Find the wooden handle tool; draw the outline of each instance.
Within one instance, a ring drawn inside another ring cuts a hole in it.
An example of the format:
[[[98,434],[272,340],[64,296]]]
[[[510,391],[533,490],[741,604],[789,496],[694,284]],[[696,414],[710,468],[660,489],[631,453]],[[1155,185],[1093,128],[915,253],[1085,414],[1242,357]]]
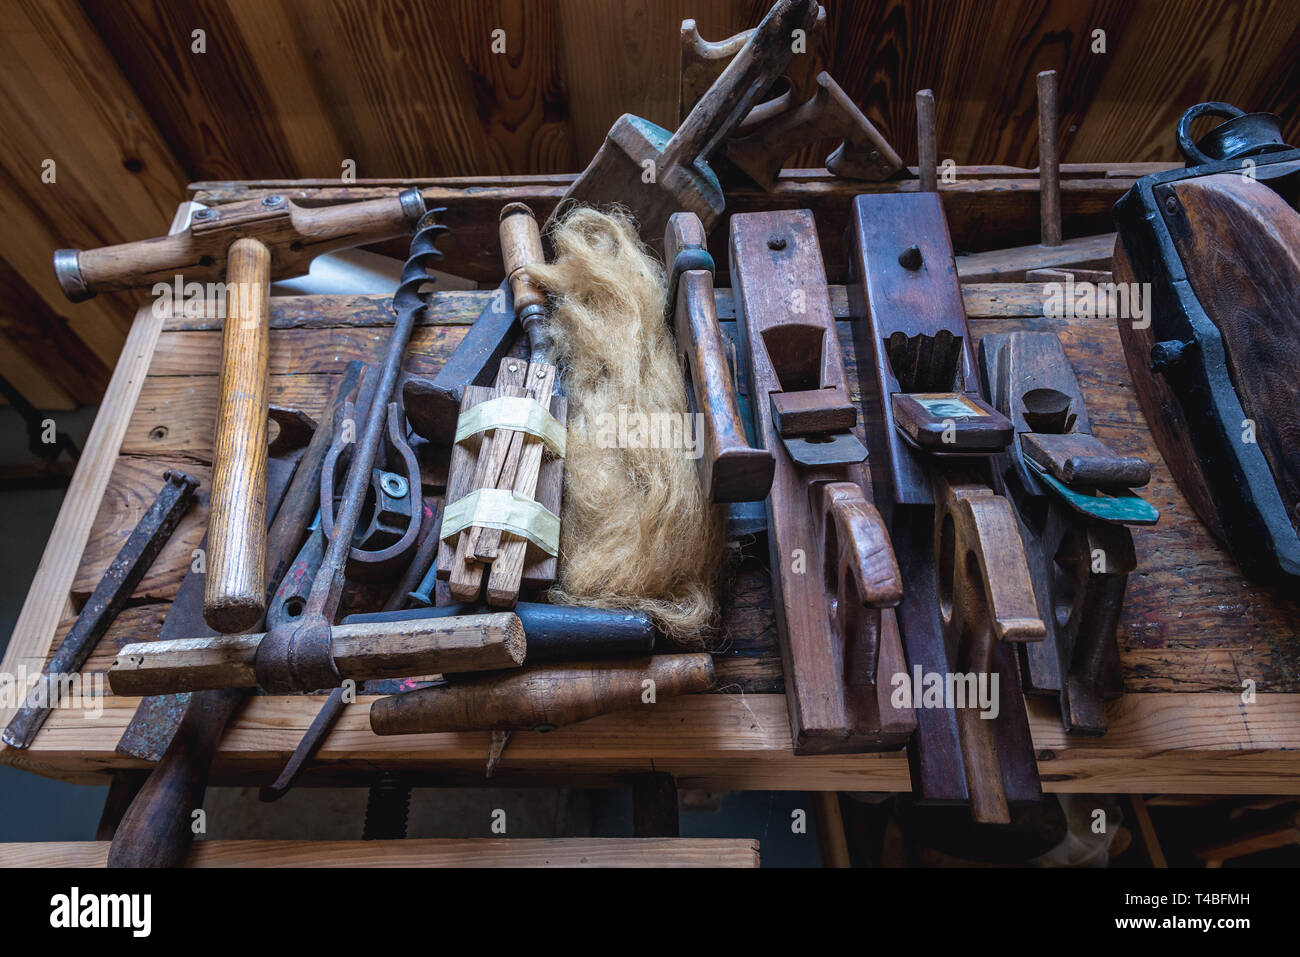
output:
[[[902,580],[882,518],[872,501],[872,477],[865,463],[867,450],[854,432],[858,412],[851,402],[812,213],[801,210],[733,215],[731,219],[731,277],[739,327],[748,359],[756,437],[776,461],[766,507],[775,614],[795,753],[852,753],[902,747],[917,725],[913,710],[892,703],[893,676],[906,669],[892,608],[902,596]]]
[[[714,296],[713,261],[707,251],[705,230],[697,214],[681,211],[670,217],[664,240],[665,259],[671,270],[669,309],[673,310],[675,337],[678,355],[688,380],[688,399],[692,412],[701,416],[702,432],[695,437],[701,445],[697,461],[702,489],[706,498],[715,503],[761,501],[767,496],[775,466],[771,451],[751,447],[737,402],[735,380],[718,321]]]
[[[875,499],[886,513],[905,587],[896,615],[909,669],[903,671],[911,703],[923,705],[935,682],[961,682],[942,696],[942,707],[922,706],[916,709],[917,731],[910,748],[914,790],[925,800],[971,803],[976,821],[1007,822],[1011,803],[1038,801],[1042,796],[1019,678],[1018,645],[1042,641],[1046,630],[1039,613],[1016,518],[1007,499],[995,492],[994,457],[1002,454],[1014,437],[1011,421],[978,394],[979,379],[939,194],[931,192],[861,195],[854,201],[849,238],[850,267],[862,291],[851,307],[863,387],[864,416],[879,465]]]
[[[519,618],[509,613],[332,626],[330,655],[341,678],[359,680],[408,677],[414,675],[511,668],[524,661],[525,637]],[[264,633],[139,643],[124,646],[108,670],[109,683],[115,694],[130,696],[156,695],[207,689],[258,686],[254,662]]]
[[[279,194],[196,210],[187,229],[167,236],[87,250],[61,249],[54,254],[54,267],[60,286],[73,303],[91,298],[96,292],[148,288],[160,283],[224,281],[233,244],[241,238],[253,238],[264,244],[271,251],[270,279],[277,280],[307,273],[312,259],[323,253],[407,235],[425,210],[423,200],[416,188],[378,199],[316,208],[299,206]]]
[[[268,398],[270,250],[256,238],[236,239],[229,251],[227,314],[224,325],[212,478],[203,617],[213,628],[224,633],[238,632],[254,625],[265,611],[264,569],[266,545],[266,411]]]
[[[503,674],[478,677],[383,698],[371,704],[371,728],[378,735],[466,731],[550,730],[613,711],[650,705],[665,698],[708,690],[714,679],[712,658],[709,654],[661,655],[626,661],[595,661],[533,666]]]
[[[503,358],[493,388],[468,387],[462,399],[462,414],[489,399],[505,397],[529,399],[541,405],[562,425],[567,417],[567,402],[555,393],[556,367],[549,362],[546,334],[546,297],[525,272],[530,264],[545,262],[540,232],[534,213],[524,204],[513,203],[503,207],[498,222],[506,276],[517,316],[529,339],[531,359]],[[560,515],[564,460],[547,454],[542,439],[521,429],[493,428],[480,434],[476,450],[463,441],[452,446],[446,502],[450,506],[476,491],[511,492],[517,499],[534,500],[554,516]],[[472,525],[460,531],[453,547],[441,548],[438,557],[438,576],[449,583],[450,594],[461,602],[477,602],[486,577],[486,599],[492,607],[513,608],[522,586],[536,587],[552,584],[557,572],[556,558],[520,536],[486,525]]]
[[[410,188],[397,195],[365,202],[314,209],[299,206],[278,195],[195,211],[188,229],[165,237],[90,250],[58,250],[54,258],[55,273],[66,295],[74,302],[90,298],[95,292],[226,279],[226,312],[214,458],[204,617],[211,627],[226,634],[252,628],[264,612],[265,497],[265,422],[267,395],[269,285],[272,280],[306,272],[313,257],[325,252],[407,234],[426,210],[420,191]]]

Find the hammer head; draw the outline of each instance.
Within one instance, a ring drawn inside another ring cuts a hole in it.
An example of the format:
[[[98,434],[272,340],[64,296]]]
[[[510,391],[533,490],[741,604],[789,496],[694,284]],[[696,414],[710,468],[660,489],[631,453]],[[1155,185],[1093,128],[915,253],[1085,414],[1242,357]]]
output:
[[[570,200],[598,207],[616,204],[626,207],[637,220],[642,238],[658,252],[662,253],[662,241],[669,217],[680,210],[693,212],[700,217],[706,232],[717,222],[725,208],[723,191],[716,175],[704,160],[662,168],[661,158],[672,133],[640,117],[624,113],[611,128],[604,143],[590,164],[569,189],[557,210]]]

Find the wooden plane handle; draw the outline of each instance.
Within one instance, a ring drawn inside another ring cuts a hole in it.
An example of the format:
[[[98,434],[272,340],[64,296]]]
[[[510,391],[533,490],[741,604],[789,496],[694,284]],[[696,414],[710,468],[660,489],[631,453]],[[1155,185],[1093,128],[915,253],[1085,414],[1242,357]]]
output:
[[[881,609],[898,605],[903,595],[901,576],[888,531],[878,510],[867,500],[862,488],[854,482],[831,482],[821,490],[821,504],[825,511],[822,527],[826,579],[833,585],[836,620],[844,643],[845,675],[849,683],[876,684],[881,642]]]
[[[370,713],[371,729],[379,735],[468,731],[548,730],[610,712],[635,707],[653,707],[646,694],[652,689],[654,702],[670,697],[708,690],[715,679],[711,654],[683,654],[618,661],[593,661],[534,666],[502,674],[476,677],[380,699],[372,704]]]
[[[751,447],[747,439],[736,396],[734,382],[716,312],[712,272],[706,269],[693,269],[680,273],[674,310],[674,330],[679,355],[685,367],[693,395],[694,409],[703,415],[700,455],[697,460],[702,488],[706,498],[714,503],[760,501],[768,496],[776,464],[771,451]],[[705,231],[698,215],[681,211],[670,217],[665,235],[665,257],[671,268],[679,253],[691,249],[705,250]]]
[[[1022,540],[1009,502],[984,485],[947,487],[944,508],[938,512],[942,527],[937,537],[940,595],[947,594],[946,608],[940,607],[946,633],[959,644],[956,671],[989,676],[995,671],[994,657],[997,643],[1042,641],[1047,629],[1039,616]],[[957,709],[958,728],[973,818],[980,823],[1007,823],[1010,819],[1002,768],[996,741],[996,721],[983,718],[977,708],[969,705]]]
[[[783,72],[793,56],[793,31],[801,28],[806,34],[812,27],[819,9],[816,0],[777,0],[739,51],[683,121],[662,152],[662,170],[689,165],[712,154],[743,119],[750,109]]]
[[[203,613],[206,623],[221,633],[236,633],[254,626],[265,611],[266,485],[269,330],[270,250],[257,239],[237,239],[230,249],[228,279],[227,314],[224,322],[210,506]]]
[[[828,483],[825,492],[827,508],[827,529],[835,529],[834,541],[838,546],[836,555],[827,557],[853,576],[858,596],[864,604],[878,608],[897,606],[902,599],[903,589],[901,575],[888,531],[878,510],[866,498],[860,486],[850,482]]]

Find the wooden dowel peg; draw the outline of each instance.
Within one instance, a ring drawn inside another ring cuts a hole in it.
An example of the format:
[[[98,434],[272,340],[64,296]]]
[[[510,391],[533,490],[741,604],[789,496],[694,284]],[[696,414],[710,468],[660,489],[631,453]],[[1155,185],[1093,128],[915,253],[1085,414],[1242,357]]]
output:
[[[1059,118],[1057,91],[1058,87],[1057,73],[1053,69],[1037,73],[1039,144],[1040,211],[1041,219],[1041,243],[1045,246],[1060,246],[1062,239],[1059,160],[1057,137]]]
[[[920,181],[920,190],[924,192],[938,192],[938,174],[937,141],[934,94],[930,89],[917,92],[916,97],[917,126],[918,134],[918,173]]]

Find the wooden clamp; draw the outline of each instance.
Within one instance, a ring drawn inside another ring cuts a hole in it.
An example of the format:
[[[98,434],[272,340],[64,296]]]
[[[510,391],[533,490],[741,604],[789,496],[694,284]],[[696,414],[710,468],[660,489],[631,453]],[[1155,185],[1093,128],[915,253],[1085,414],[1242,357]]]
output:
[[[892,706],[890,677],[906,670],[892,608],[902,598],[902,583],[885,526],[874,504],[864,445],[854,433],[858,415],[851,404],[812,213],[802,210],[735,215],[731,223],[731,274],[740,332],[751,375],[755,431],[763,448],[774,456],[775,472],[766,504],[776,619],[796,754],[857,752],[902,747],[916,726],[912,709]]]
[[[1011,423],[980,396],[970,337],[940,199],[934,192],[858,196],[853,203],[850,237],[850,307],[870,443],[881,455],[875,501],[885,515],[906,587],[898,616],[918,725],[911,749],[913,789],[922,799],[971,803],[974,818],[984,822],[1007,822],[1010,803],[1039,800],[1041,792],[1012,644],[1041,641],[1045,635],[1015,517],[1007,500],[994,492],[991,457],[1001,453],[1012,439]]]
[[[714,263],[708,252],[703,224],[694,213],[680,212],[670,217],[664,241],[665,257],[670,269],[669,308],[672,312],[677,353],[687,379],[689,411],[700,416],[703,431],[695,437],[701,446],[697,462],[702,490],[708,500],[717,503],[762,501],[768,494],[775,466],[771,451],[750,447],[737,401],[735,378],[718,322],[714,290]]]
[[[723,154],[727,162],[765,189],[771,190],[786,159],[806,145],[824,139],[840,139],[842,144],[826,159],[826,167],[832,174],[846,178],[877,181],[890,178],[905,168],[900,157],[830,75],[824,71],[814,75],[815,53],[825,29],[825,10],[819,6],[816,22],[801,51],[791,59],[784,75],[785,89],[774,97],[753,107],[728,139]],[[701,39],[694,19],[682,23],[679,98],[680,116],[685,116],[753,32],[748,30],[722,41],[711,42]]]
[[[1150,481],[1150,464],[1139,458],[1118,456],[1092,435],[1084,399],[1072,368],[1056,335],[1048,331],[985,335],[980,346],[980,361],[989,400],[1012,421],[1017,436],[997,465],[1016,513],[1041,617],[1048,629],[1045,642],[1021,645],[1025,692],[1058,695],[1066,732],[1096,736],[1106,732],[1104,701],[1116,699],[1124,692],[1115,635],[1128,575],[1137,566],[1132,538],[1125,525],[1152,525],[1160,513],[1129,490]]]
[[[420,191],[411,188],[391,197],[321,208],[304,208],[278,195],[195,211],[190,228],[169,236],[89,250],[58,250],[53,258],[56,275],[67,297],[78,303],[101,291],[225,281],[226,303],[212,480],[203,615],[209,625],[220,632],[237,632],[252,627],[265,612],[264,582],[266,471],[265,417],[268,399],[269,287],[272,280],[305,273],[315,255],[409,233],[426,210]]]
[[[509,203],[500,214],[501,245],[515,310],[531,344],[531,359],[503,358],[493,388],[470,386],[464,390],[459,429],[451,454],[442,536],[446,546],[438,550],[437,577],[448,582],[451,595],[462,602],[478,602],[486,578],[486,599],[492,607],[513,608],[523,587],[534,591],[554,583],[557,571],[558,528],[563,479],[563,450],[533,431],[507,427],[479,428],[473,424],[474,410],[484,413],[488,401],[506,398],[528,400],[530,407],[515,403],[516,410],[527,408],[555,428],[562,441],[568,401],[554,394],[557,370],[548,360],[545,335],[545,297],[530,281],[524,267],[543,258],[538,222],[526,205]],[[519,521],[458,525],[459,512],[473,505],[475,515],[485,515],[490,501],[503,502],[508,496],[518,501]],[[530,514],[554,527],[556,539],[548,543],[539,535],[526,536],[522,523]]]

